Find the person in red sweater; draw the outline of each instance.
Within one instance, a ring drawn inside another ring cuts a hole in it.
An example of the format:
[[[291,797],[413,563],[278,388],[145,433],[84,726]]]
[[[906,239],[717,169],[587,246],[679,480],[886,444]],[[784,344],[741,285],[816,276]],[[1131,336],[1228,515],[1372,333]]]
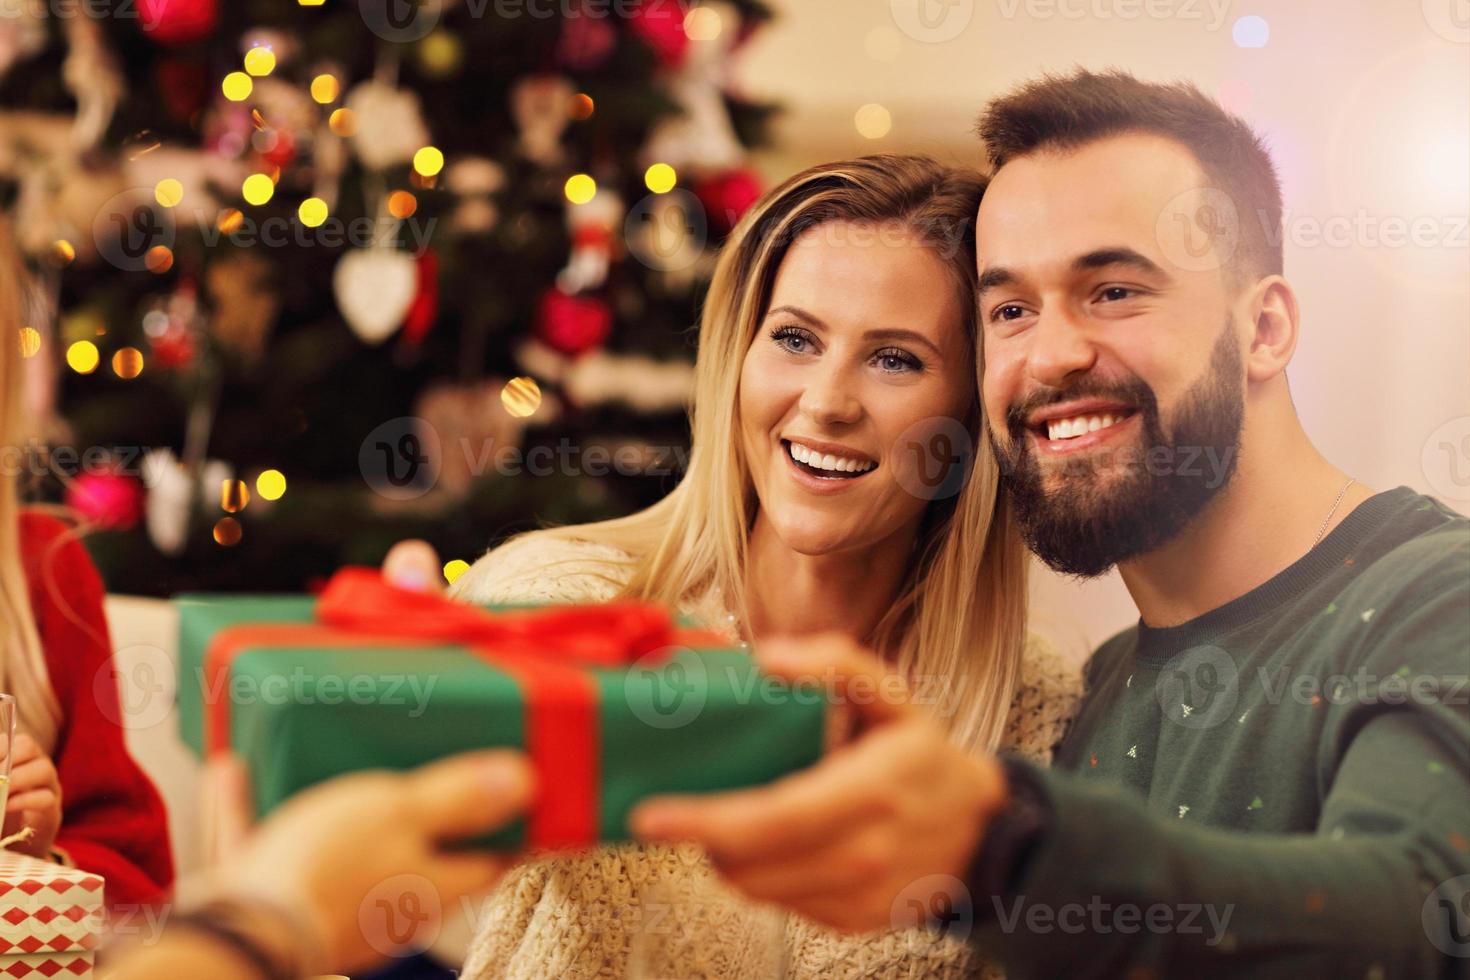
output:
[[[129,755],[125,742],[100,578],[76,533],[55,517],[19,508],[16,482],[19,436],[22,431],[19,322],[22,270],[11,249],[8,228],[0,224],[0,690],[15,695],[18,719],[3,834],[7,836],[29,826],[31,837],[10,844],[14,850],[97,873],[105,878],[105,900],[112,911],[161,902],[172,884],[174,872],[163,803],[154,786]]]

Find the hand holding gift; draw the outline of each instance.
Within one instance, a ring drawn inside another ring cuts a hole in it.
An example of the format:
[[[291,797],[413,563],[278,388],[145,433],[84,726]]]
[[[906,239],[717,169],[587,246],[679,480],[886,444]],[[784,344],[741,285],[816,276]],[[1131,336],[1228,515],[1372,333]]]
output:
[[[631,824],[638,837],[651,841],[689,840],[703,845],[725,877],[752,897],[781,904],[822,923],[853,931],[921,924],[912,920],[961,897],[962,880],[987,822],[1007,800],[1003,773],[994,758],[972,756],[955,746],[936,723],[910,702],[905,682],[847,636],[831,635],[762,644],[755,657],[766,672],[796,683],[805,677],[832,681],[835,698],[853,709],[859,726],[855,739],[812,768],[763,787],[703,797],[671,797],[647,801],[632,814]]]

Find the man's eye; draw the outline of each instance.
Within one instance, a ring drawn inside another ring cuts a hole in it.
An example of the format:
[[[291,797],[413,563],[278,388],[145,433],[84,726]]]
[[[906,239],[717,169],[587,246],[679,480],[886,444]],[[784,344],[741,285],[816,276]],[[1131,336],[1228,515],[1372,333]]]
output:
[[[1103,289],[1100,294],[1100,298],[1109,301],[1117,301],[1125,299],[1135,294],[1135,291],[1126,287],[1118,286],[1111,286]]]
[[[1014,304],[1008,304],[1000,307],[995,310],[992,316],[993,320],[1001,320],[1001,321],[1017,319],[1024,315],[1024,308]]]

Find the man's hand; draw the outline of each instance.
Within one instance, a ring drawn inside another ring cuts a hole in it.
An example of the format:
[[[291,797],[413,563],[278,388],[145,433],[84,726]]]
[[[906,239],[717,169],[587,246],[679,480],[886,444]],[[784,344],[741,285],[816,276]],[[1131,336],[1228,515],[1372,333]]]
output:
[[[814,767],[764,787],[709,796],[665,797],[645,802],[631,816],[634,833],[648,841],[690,840],[704,845],[716,866],[732,883],[755,899],[779,903],[818,921],[850,931],[872,930],[915,921],[910,903],[898,901],[910,886],[932,875],[948,876],[957,888],[982,838],[985,825],[1007,800],[1004,776],[994,758],[976,758],[954,746],[935,722],[910,703],[906,685],[876,658],[845,636],[830,634],[801,640],[764,643],[755,656],[764,670],[792,682],[815,678],[831,682],[834,699],[851,707],[859,727],[857,736]],[[934,907],[927,896],[919,905]]]

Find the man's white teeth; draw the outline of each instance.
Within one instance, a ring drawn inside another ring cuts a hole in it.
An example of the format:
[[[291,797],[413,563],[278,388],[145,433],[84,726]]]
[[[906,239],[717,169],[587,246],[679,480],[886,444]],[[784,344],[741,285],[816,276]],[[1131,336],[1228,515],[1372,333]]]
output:
[[[1052,420],[1047,423],[1048,438],[1052,440],[1068,439],[1109,427],[1125,419],[1127,415],[1121,414],[1104,413],[1099,415],[1081,416]]]
[[[790,454],[795,460],[813,468],[835,472],[864,473],[875,466],[872,462],[840,457],[829,454],[823,454],[795,442],[790,442]]]

